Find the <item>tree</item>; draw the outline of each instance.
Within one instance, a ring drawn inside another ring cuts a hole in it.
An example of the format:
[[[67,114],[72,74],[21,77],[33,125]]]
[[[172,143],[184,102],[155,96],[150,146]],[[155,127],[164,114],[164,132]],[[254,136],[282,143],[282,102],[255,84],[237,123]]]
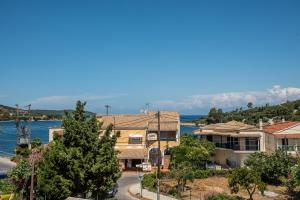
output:
[[[177,183],[177,192],[179,196],[180,197],[181,197],[181,193],[183,192],[185,187],[188,180],[193,181],[195,176],[194,177],[194,172],[192,166],[187,162],[181,162],[183,163],[179,163],[176,167],[171,169],[170,174],[176,181]]]
[[[208,115],[207,122],[208,124],[219,123],[223,122],[223,118],[224,118],[222,109],[218,109],[214,107],[215,108],[211,108]]]
[[[29,190],[28,188],[30,183],[31,169],[30,163],[25,159],[22,159],[15,168],[13,168],[8,174],[8,178],[9,176],[10,180],[14,186],[15,191],[16,193],[20,193],[21,196],[25,196],[25,197],[29,195]]]
[[[104,132],[103,136],[99,139],[99,125],[95,116],[88,118],[85,114],[84,108],[85,104],[78,101],[76,106],[76,110],[71,114],[66,112],[66,117],[63,121],[64,132],[62,137],[56,137],[55,141],[49,146],[44,154],[42,161],[39,163],[37,173],[38,192],[39,196],[47,196],[47,199],[51,199],[55,200],[64,199],[69,196],[80,196],[85,197],[89,196],[103,198],[111,188],[115,185],[117,180],[120,176],[120,171],[114,147],[116,142],[116,136],[111,134],[111,126]]]
[[[228,180],[230,189],[232,193],[238,193],[240,189],[244,189],[247,190],[249,196],[249,200],[253,200],[253,196],[256,190],[257,189],[258,189],[263,193],[266,188],[266,186],[264,182],[262,182],[261,178],[259,173],[251,169],[248,169],[244,167],[245,168],[240,168],[234,169],[231,175]]]
[[[172,162],[175,167],[179,164],[181,163],[188,162],[192,167],[197,168],[205,168],[205,163],[213,156],[215,149],[215,148],[214,144],[206,140],[201,140],[193,138],[191,135],[182,135],[180,139],[180,145],[173,147],[171,151],[172,155]]]
[[[42,141],[38,138],[34,138],[31,142],[31,147],[33,148],[37,148],[41,146],[42,145]]]
[[[252,109],[253,107],[253,103],[252,102],[248,102],[247,107],[249,108],[247,109]]]
[[[283,150],[276,150],[275,152],[269,155],[261,152],[252,154],[248,158],[245,163],[246,166],[260,173],[263,181],[268,183],[277,184],[281,182],[280,179],[282,177],[287,177],[291,168],[294,163],[294,159],[290,156],[286,154]]]

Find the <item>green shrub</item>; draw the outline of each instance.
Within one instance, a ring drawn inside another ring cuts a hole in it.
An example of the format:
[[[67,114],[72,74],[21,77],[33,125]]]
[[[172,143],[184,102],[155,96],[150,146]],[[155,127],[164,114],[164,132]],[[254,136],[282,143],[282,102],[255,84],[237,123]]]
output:
[[[230,175],[231,171],[231,170],[224,169],[222,170],[216,170],[210,169],[204,170],[198,169],[194,171],[195,178],[198,179],[209,178],[207,177],[216,176],[225,177],[229,175]]]
[[[237,200],[237,198],[230,196],[226,194],[216,194],[218,195],[214,195],[208,198],[208,200]]]
[[[0,180],[0,194],[9,194],[14,190],[13,185],[7,180],[9,179],[3,179],[5,180]]]
[[[144,188],[151,190],[155,190],[156,186],[156,174],[152,173],[148,173],[150,174],[144,174],[142,184]]]
[[[208,177],[212,176],[212,170],[195,170],[194,173],[195,178],[198,179],[208,178]]]
[[[270,155],[262,152],[251,154],[245,163],[246,166],[261,174],[261,177],[264,182],[272,184],[281,184],[281,180],[280,179],[281,177],[285,177],[287,178],[291,169],[291,168],[295,163],[295,159],[293,158],[289,155],[287,155],[285,151],[281,150],[277,150],[271,154]]]

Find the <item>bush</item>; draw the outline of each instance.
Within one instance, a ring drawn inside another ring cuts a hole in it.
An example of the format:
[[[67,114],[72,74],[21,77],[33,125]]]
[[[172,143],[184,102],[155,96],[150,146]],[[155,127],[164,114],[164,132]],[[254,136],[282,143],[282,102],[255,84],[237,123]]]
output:
[[[281,150],[276,151],[270,155],[268,155],[262,152],[258,153],[251,154],[246,162],[246,166],[261,174],[261,177],[264,182],[272,184],[280,184],[281,182],[280,178],[282,177],[286,177],[287,178],[291,169],[291,167],[295,164],[295,160],[285,152]]]
[[[213,173],[212,170],[195,170],[194,173],[195,179],[202,179],[207,178],[211,176],[212,176]]]
[[[0,194],[8,194],[12,193],[14,189],[12,183],[11,185],[7,179],[3,179],[5,180],[0,180]]]
[[[152,190],[152,191],[156,189],[156,174],[152,173],[148,173],[150,174],[144,174],[142,182],[142,186],[147,189]]]
[[[237,198],[235,197],[230,196],[226,194],[216,194],[218,195],[214,195],[208,198],[208,200],[237,200]]]

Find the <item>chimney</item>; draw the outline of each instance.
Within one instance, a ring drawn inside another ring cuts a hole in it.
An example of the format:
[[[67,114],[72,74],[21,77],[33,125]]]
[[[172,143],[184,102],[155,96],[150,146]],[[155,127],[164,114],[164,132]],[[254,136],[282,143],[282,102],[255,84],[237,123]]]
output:
[[[283,116],[282,120],[283,124],[285,122],[285,118]]]
[[[263,130],[263,123],[262,119],[259,119],[259,130]]]
[[[272,117],[271,119],[268,120],[270,121],[268,121],[271,126],[272,124],[273,126],[274,122]]]

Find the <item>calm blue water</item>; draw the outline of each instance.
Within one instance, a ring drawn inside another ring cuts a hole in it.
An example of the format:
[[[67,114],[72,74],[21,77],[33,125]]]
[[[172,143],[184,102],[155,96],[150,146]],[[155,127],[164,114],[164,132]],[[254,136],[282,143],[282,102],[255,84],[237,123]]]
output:
[[[13,121],[9,121],[1,122],[0,120],[0,155],[10,156],[14,151],[14,150],[16,143],[16,131],[15,122]],[[40,138],[44,144],[48,143],[48,131],[49,127],[60,126],[62,122],[60,121],[35,121],[31,123],[31,126],[32,138]],[[198,127],[190,126],[181,126],[181,134],[191,134]],[[181,117],[181,121],[187,121],[197,119],[199,119],[200,115],[184,115],[182,116]]]
[[[0,155],[11,156],[8,154],[13,154],[16,143],[16,131],[15,122],[13,121],[9,121],[1,122],[0,120]],[[40,138],[44,144],[49,142],[48,141],[48,131],[49,127],[57,126],[61,126],[61,121],[35,121],[31,123],[32,137],[33,138]]]

